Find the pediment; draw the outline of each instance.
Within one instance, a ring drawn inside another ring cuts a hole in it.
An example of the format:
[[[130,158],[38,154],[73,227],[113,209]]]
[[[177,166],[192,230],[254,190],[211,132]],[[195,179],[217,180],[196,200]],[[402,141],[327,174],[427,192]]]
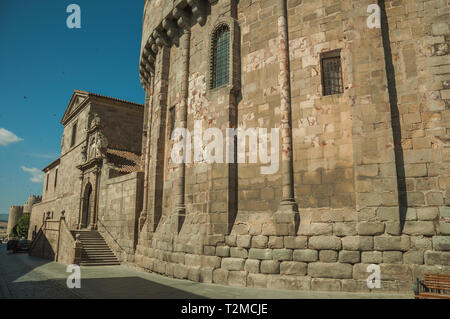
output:
[[[89,93],[76,90],[72,96],[67,108],[61,121],[61,122],[64,126],[65,124],[72,116],[75,112],[77,112],[84,102],[88,99]]]

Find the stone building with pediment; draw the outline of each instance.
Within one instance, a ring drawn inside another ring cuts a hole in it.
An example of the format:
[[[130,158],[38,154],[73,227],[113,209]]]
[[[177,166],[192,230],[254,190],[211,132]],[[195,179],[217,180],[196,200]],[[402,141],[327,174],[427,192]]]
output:
[[[106,232],[105,239],[121,248],[116,254],[132,255],[134,248],[134,239],[137,217],[142,200],[142,190],[143,184],[140,161],[142,133],[143,105],[76,90],[72,97],[61,122],[64,128],[61,144],[61,156],[44,169],[44,180],[42,202],[33,206],[29,232],[29,239],[36,237],[46,220],[58,222],[63,214],[68,230],[97,230],[101,233]],[[52,253],[56,254],[58,249],[54,248]],[[124,200],[127,207],[122,209]]]
[[[34,224],[41,225],[46,211],[67,212],[55,227],[48,222],[47,234],[62,228],[98,230],[121,263],[130,262],[144,269],[167,276],[199,282],[251,287],[309,290],[368,291],[368,265],[376,265],[381,272],[381,291],[411,291],[413,282],[427,272],[450,274],[450,134],[449,117],[450,95],[450,54],[449,3],[438,0],[321,1],[311,0],[145,0],[139,74],[146,98],[144,107],[116,101],[114,114],[104,113],[112,108],[94,106],[103,98],[88,93],[76,92],[64,117],[65,130],[61,158],[46,168],[46,181],[59,170],[66,172],[59,191],[45,190],[42,202],[33,207]],[[279,170],[273,174],[261,174],[261,163],[209,163],[203,160],[177,164],[170,156],[175,143],[171,138],[175,129],[194,131],[196,123],[226,134],[227,129],[244,128],[280,129],[280,138],[269,143],[279,143]],[[74,242],[75,252],[68,260],[78,261],[83,238],[51,241],[59,243]],[[71,132],[79,130],[81,139],[72,144]],[[126,127],[123,112],[127,112],[130,121]],[[120,124],[107,122],[115,118]]]

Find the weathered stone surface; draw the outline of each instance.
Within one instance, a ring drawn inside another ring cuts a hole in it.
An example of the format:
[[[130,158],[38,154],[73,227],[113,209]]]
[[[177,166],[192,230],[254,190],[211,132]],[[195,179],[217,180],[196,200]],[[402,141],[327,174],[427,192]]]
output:
[[[307,264],[302,262],[283,261],[285,262],[281,262],[280,267],[280,274],[283,275],[293,275],[302,276],[306,275],[307,271]]]
[[[213,272],[213,283],[224,285],[227,285],[228,283],[228,279],[229,271],[224,269],[215,269]]]
[[[326,250],[340,250],[341,248],[341,239],[337,237],[333,236],[316,236],[309,238],[309,242],[308,244],[309,248],[313,249]]]
[[[267,287],[268,275],[250,273],[247,276],[247,287],[256,288],[265,288]]]
[[[251,259],[247,259],[245,263],[244,270],[250,273],[260,273],[260,260]]]
[[[383,261],[382,256],[382,252],[376,251],[371,251],[369,252],[362,252],[361,255],[361,262],[365,264],[378,264],[382,262]]]
[[[295,261],[306,262],[313,262],[318,260],[318,252],[317,250],[307,249],[302,249],[300,250],[294,250],[293,257],[293,258]]]
[[[226,270],[230,270],[237,271],[244,270],[245,259],[235,258],[223,258],[222,261],[221,268]]]
[[[204,254],[210,256],[215,256],[216,254],[216,247],[214,246],[204,246]]]
[[[187,279],[191,281],[198,282],[200,281],[200,267],[188,267],[188,270]],[[167,267],[166,268],[167,270]]]
[[[424,207],[422,208],[417,208],[417,216],[420,221],[428,221],[435,220],[439,214],[439,209],[436,207]]]
[[[344,250],[361,251],[368,251],[373,249],[373,237],[363,236],[347,236],[342,238],[342,245]]]
[[[177,278],[182,279],[186,279],[188,274],[188,268],[186,265],[180,264],[175,264],[174,269],[174,277]]]
[[[253,236],[251,242],[251,247],[254,248],[267,248],[268,241],[268,237],[266,236],[258,235],[260,236]]]
[[[319,253],[319,258],[320,262],[325,262],[332,263],[337,262],[338,254],[338,252],[337,251],[329,250],[320,250]]]
[[[316,278],[312,278],[311,283],[311,290],[316,291],[341,291],[342,287],[341,284],[341,280],[337,279],[332,279]]]
[[[379,235],[383,234],[385,229],[385,224],[380,222],[359,222],[357,226],[357,230],[359,235],[365,236],[366,235],[370,236]]]
[[[216,256],[223,257],[229,257],[230,255],[230,247],[226,246],[217,246],[216,249]]]
[[[314,278],[326,278],[347,279],[352,278],[352,273],[353,269],[352,265],[348,264],[340,263],[329,263],[316,262],[308,264],[308,275]]]
[[[228,285],[233,286],[245,287],[247,284],[247,272],[243,271],[230,271],[228,274]]]
[[[287,261],[292,260],[293,256],[293,250],[291,249],[274,249],[273,252],[273,259],[276,260],[283,261]]]
[[[395,280],[400,281],[411,282],[413,281],[411,268],[407,265],[395,264],[383,264],[385,263],[381,264],[380,263],[382,280]]]
[[[273,250],[269,249],[263,249],[251,248],[249,251],[249,258],[251,259],[270,260],[273,258]]]
[[[414,249],[420,249],[431,250],[432,248],[432,240],[431,238],[421,237],[410,237],[411,243],[411,248]]]
[[[349,251],[343,250],[339,252],[339,262],[343,263],[347,263],[352,264],[358,263],[361,261],[360,258],[361,257],[360,254],[362,254],[358,251]]]
[[[268,244],[268,248],[275,249],[280,249],[284,247],[284,241],[283,237],[275,236],[270,236],[269,239]]]
[[[402,263],[403,259],[403,252],[399,251],[384,251],[383,254],[383,263],[393,264]]]
[[[308,240],[306,236],[285,236],[284,239],[284,247],[288,249],[302,249],[307,248],[307,240]]]
[[[307,276],[295,276],[273,275],[269,275],[267,281],[267,288],[272,289],[300,290],[311,290],[311,277]]]
[[[230,256],[234,258],[246,258],[248,257],[248,253],[247,249],[242,248],[238,247],[231,247],[230,250]]]
[[[237,238],[237,246],[243,248],[250,248],[251,244],[251,236],[249,235],[238,235]]]
[[[212,283],[213,273],[213,269],[211,268],[200,268],[200,274],[199,279],[200,277],[200,282],[205,283]]]
[[[261,273],[266,274],[279,274],[280,272],[280,262],[276,260],[262,260],[260,265]]]
[[[435,234],[436,233],[434,225],[435,224],[431,221],[406,221],[404,227],[403,232],[404,234],[413,235],[420,235],[431,236]]]
[[[410,241],[409,236],[376,236],[378,237],[374,237],[374,249],[377,250],[383,251],[394,250],[407,251],[410,247]]]
[[[333,226],[333,234],[338,237],[351,236],[357,235],[356,224],[357,226],[357,224],[353,222],[349,222],[347,223],[334,223]]]
[[[214,268],[212,269],[219,268],[221,265],[221,258],[216,256],[202,256],[201,261],[201,267],[204,268]]]
[[[439,225],[439,234],[442,235],[450,235],[450,223],[446,223],[442,222]]]
[[[419,250],[417,251],[409,251],[404,253],[403,256],[403,262],[406,264],[415,264],[420,265],[424,264],[424,252],[423,250]]]
[[[443,251],[450,251],[450,236],[434,236],[432,240],[433,244],[433,248],[434,250]]]

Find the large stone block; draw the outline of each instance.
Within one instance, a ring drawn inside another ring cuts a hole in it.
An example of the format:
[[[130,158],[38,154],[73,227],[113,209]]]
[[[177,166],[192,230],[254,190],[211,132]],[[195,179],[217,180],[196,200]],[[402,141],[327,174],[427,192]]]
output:
[[[337,237],[333,236],[314,236],[309,239],[309,245],[308,243],[309,248],[313,249],[326,250],[340,250],[341,248],[341,239]]]
[[[420,265],[424,264],[424,251],[422,250],[417,250],[415,251],[409,251],[404,253],[403,256],[403,260],[404,264],[415,264]]]
[[[386,251],[392,250],[407,251],[410,247],[410,240],[409,236],[404,235],[402,236],[380,236],[374,237],[374,248],[375,250]]]
[[[247,272],[243,271],[230,271],[228,274],[228,285],[232,286],[245,287],[247,284]]]
[[[348,279],[352,278],[353,267],[349,264],[339,263],[329,263],[315,262],[308,264],[308,275],[314,278],[329,278],[344,279]]]
[[[227,270],[239,271],[244,270],[245,259],[235,258],[223,258],[222,261],[221,268]]]
[[[251,247],[254,248],[260,248],[262,249],[267,248],[268,241],[268,237],[266,236],[258,235],[260,236],[253,236],[251,240]]]
[[[275,260],[284,261],[288,261],[292,260],[293,256],[293,250],[291,249],[274,249],[273,252],[273,259]]]
[[[418,235],[431,236],[435,234],[436,233],[434,225],[435,224],[431,221],[406,221],[404,225],[403,232],[404,234],[413,235]]]
[[[228,276],[229,272],[228,270],[220,269],[215,269],[213,272],[213,283],[224,285],[227,285],[228,283]]]
[[[247,287],[256,288],[265,288],[267,287],[268,275],[258,274],[249,273],[247,276]]]
[[[381,264],[383,261],[383,254],[380,252],[382,251],[363,251],[361,254],[361,262],[364,264]]]
[[[321,262],[325,262],[332,263],[337,262],[338,254],[338,252],[333,250],[320,250],[319,253],[319,259]]]
[[[380,264],[381,270],[381,276],[382,280],[394,280],[408,282],[412,282],[413,280],[411,267],[409,265],[395,264]]]
[[[361,251],[369,251],[373,249],[373,237],[363,236],[347,236],[342,238],[342,245],[344,250]]]
[[[341,284],[341,280],[337,279],[316,278],[312,278],[311,283],[311,290],[316,291],[341,291],[342,287]]]
[[[354,264],[360,262],[360,252],[358,251],[349,251],[343,250],[339,252],[339,262],[344,263]]]
[[[307,247],[307,240],[308,240],[306,236],[285,236],[284,239],[284,247],[288,249],[303,249]]]
[[[357,230],[359,235],[365,236],[369,236],[380,235],[384,233],[385,228],[385,224],[380,222],[359,222],[357,226]]]
[[[217,246],[216,249],[216,256],[223,257],[229,257],[230,255],[230,247],[226,246]]]
[[[357,224],[353,222],[348,222],[350,223],[334,223],[333,226],[333,234],[338,237],[351,236],[357,235],[356,224],[357,226]]]
[[[261,273],[266,274],[279,274],[280,272],[280,262],[276,260],[263,260],[260,265]]]
[[[204,268],[211,268],[213,269],[220,268],[221,264],[221,260],[222,258],[215,256],[202,256],[201,263],[201,267]]]
[[[251,244],[251,236],[249,235],[239,235],[238,234],[236,244],[237,242],[237,247],[246,248],[250,248]]]
[[[274,275],[269,275],[267,281],[267,288],[272,289],[296,290],[311,290],[311,277],[307,276],[296,276]]]
[[[260,273],[260,260],[251,259],[247,259],[244,266],[244,270],[250,273]]]
[[[295,261],[306,262],[314,262],[318,260],[318,252],[317,250],[307,249],[301,249],[299,250],[294,250],[293,257],[293,258]]]
[[[403,261],[403,252],[399,251],[384,251],[383,254],[383,263],[394,264],[401,264]]]
[[[269,239],[268,244],[268,248],[275,249],[280,249],[284,247],[284,241],[283,237],[277,236],[270,236]]]
[[[188,267],[182,264],[175,264],[174,269],[174,277],[177,278],[182,279],[186,279],[188,274]]]
[[[432,240],[433,242],[433,248],[434,250],[443,251],[450,251],[450,236],[434,236]]]
[[[306,275],[307,271],[307,264],[302,262],[283,261],[280,265],[280,274],[283,275],[293,275],[302,276]]]
[[[248,257],[248,253],[247,249],[242,248],[238,247],[231,247],[230,250],[230,256],[234,258],[246,258]]]
[[[272,249],[263,249],[251,248],[249,251],[249,258],[252,259],[269,260],[273,259],[273,253]]]

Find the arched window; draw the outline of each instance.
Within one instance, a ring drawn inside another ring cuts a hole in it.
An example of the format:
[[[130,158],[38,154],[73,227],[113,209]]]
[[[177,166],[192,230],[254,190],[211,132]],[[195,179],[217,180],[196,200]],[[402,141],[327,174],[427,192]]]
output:
[[[230,44],[230,29],[226,24],[222,25],[214,32],[212,40],[212,82],[212,88],[218,88],[229,84],[229,76]]]

